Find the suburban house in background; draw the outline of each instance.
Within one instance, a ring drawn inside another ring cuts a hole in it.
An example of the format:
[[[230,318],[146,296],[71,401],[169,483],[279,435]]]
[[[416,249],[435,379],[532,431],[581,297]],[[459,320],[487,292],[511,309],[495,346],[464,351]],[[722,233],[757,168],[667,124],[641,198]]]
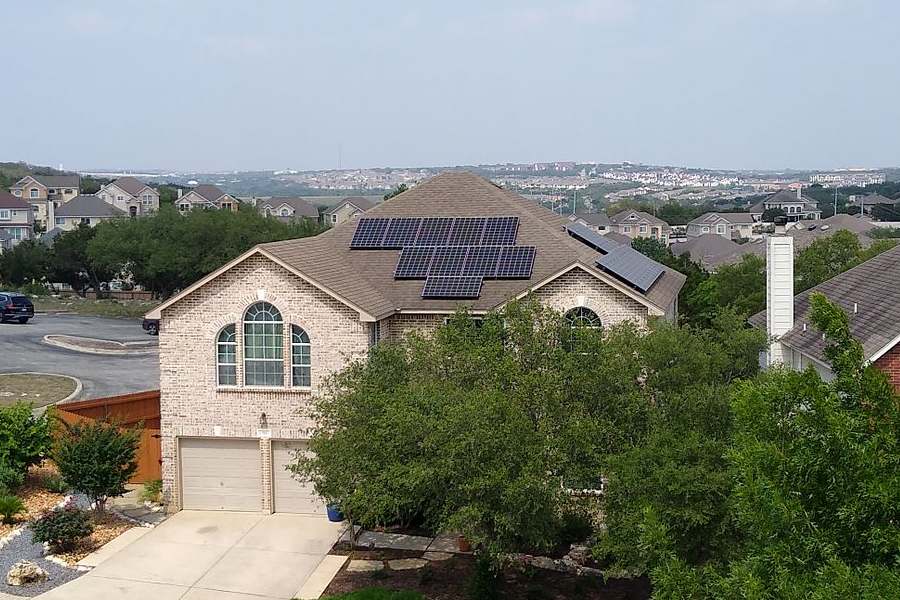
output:
[[[179,196],[175,202],[176,208],[182,213],[199,208],[200,209],[212,209],[238,211],[239,200],[235,197],[222,191],[218,186],[204,184],[198,186],[184,194],[179,187]]]
[[[759,222],[767,209],[780,209],[784,211],[787,221],[794,221],[812,219],[820,219],[822,213],[816,201],[802,194],[802,188],[798,186],[795,192],[789,189],[781,190],[769,196],[748,209],[749,213],[753,216],[754,221]]]
[[[33,235],[33,226],[34,220],[32,204],[19,197],[4,191],[0,190],[0,251],[10,249],[23,240],[31,239]]]
[[[159,210],[160,197],[158,191],[133,177],[121,177],[102,187],[96,194],[103,200],[132,217],[142,215]]]
[[[410,332],[432,332],[462,305],[476,318],[513,300],[530,297],[565,314],[573,326],[601,327],[629,320],[643,327],[651,317],[676,320],[678,294],[686,277],[631,249],[468,172],[445,172],[372,208],[364,215],[313,237],[259,245],[166,301],[146,316],[160,320],[161,436],[164,491],[172,510],[195,509],[317,513],[325,509],[310,485],[293,480],[285,469],[297,451],[304,451],[315,423],[309,413],[311,400],[332,373],[365,356],[378,341],[398,339]]]
[[[693,261],[698,263],[708,271],[714,271],[723,264],[730,264],[723,257],[739,256],[742,246],[733,241],[728,237],[714,233],[704,233],[698,236],[691,236],[673,243],[670,247],[673,253],[677,255],[688,254]]]
[[[60,206],[80,194],[80,175],[29,175],[16,182],[10,189],[10,193],[27,201],[33,208],[34,221],[46,230],[52,227],[52,217],[54,208]]]
[[[686,236],[691,237],[696,237],[712,233],[730,239],[750,239],[753,234],[753,226],[755,222],[751,214],[747,213],[707,213],[689,222],[686,229]]]
[[[287,222],[299,219],[308,219],[318,221],[319,217],[319,211],[314,205],[304,198],[296,197],[273,197],[269,198],[260,198],[256,199],[256,205],[259,212],[264,215],[274,217]]]
[[[765,329],[772,340],[769,350],[762,359],[765,367],[781,363],[797,371],[812,366],[827,381],[834,377],[824,353],[827,342],[810,321],[810,294],[819,292],[838,305],[848,314],[851,334],[862,344],[866,359],[885,372],[896,390],[900,391],[900,246],[894,247],[835,277],[795,296],[793,292],[793,240],[789,237],[773,237],[768,240],[767,271],[767,309],[750,318],[750,324]]]
[[[629,209],[609,217],[611,231],[632,238],[649,238],[656,239],[665,244],[669,242],[673,230],[669,224],[658,218],[645,212]]]
[[[611,223],[609,218],[606,213],[576,213],[569,216],[570,220],[588,227],[601,234],[605,234],[610,232]]]
[[[325,224],[333,226],[338,225],[355,218],[361,215],[375,206],[375,203],[365,197],[346,197],[340,202],[323,213]]]
[[[79,195],[55,210],[54,229],[59,229],[63,231],[70,231],[76,228],[81,224],[96,226],[99,222],[112,219],[127,217],[128,213],[103,200],[100,196],[92,195]]]
[[[896,200],[888,198],[880,194],[874,193],[868,194],[850,195],[848,199],[848,205],[860,208],[862,213],[867,214],[871,214],[874,207],[879,206],[886,208],[893,208],[896,204],[900,203],[900,200]],[[898,218],[893,220],[900,220],[900,214]]]

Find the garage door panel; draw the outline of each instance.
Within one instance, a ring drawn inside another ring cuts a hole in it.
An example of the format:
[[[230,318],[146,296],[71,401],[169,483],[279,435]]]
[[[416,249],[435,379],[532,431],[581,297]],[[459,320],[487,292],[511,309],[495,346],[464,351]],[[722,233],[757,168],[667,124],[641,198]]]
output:
[[[211,510],[258,511],[262,506],[261,462],[258,442],[253,440],[183,438],[180,443],[182,502],[184,509]]]
[[[273,458],[272,462],[273,470],[274,512],[308,514],[324,514],[326,510],[325,503],[314,491],[312,484],[294,479],[291,472],[284,467],[295,463],[295,451],[309,452],[307,442],[291,441],[273,441],[272,446]]]

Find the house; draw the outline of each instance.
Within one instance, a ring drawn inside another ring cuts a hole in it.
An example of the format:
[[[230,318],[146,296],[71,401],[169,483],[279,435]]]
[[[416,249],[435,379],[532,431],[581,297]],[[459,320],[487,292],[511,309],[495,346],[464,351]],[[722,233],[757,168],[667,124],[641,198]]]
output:
[[[722,264],[721,257],[737,255],[743,247],[729,238],[715,233],[705,233],[698,236],[689,237],[684,241],[678,241],[669,248],[677,255],[688,254],[692,261],[696,262],[708,271],[714,271]]]
[[[697,237],[712,233],[729,239],[750,239],[753,235],[753,226],[755,222],[751,214],[738,212],[730,213],[720,213],[712,212],[699,216],[687,224],[686,233],[687,237]]]
[[[16,182],[10,189],[10,193],[29,202],[33,208],[34,221],[41,227],[46,229],[52,226],[53,213],[55,208],[65,203],[80,194],[80,175],[29,175]]]
[[[802,194],[802,188],[798,187],[795,192],[788,189],[781,190],[767,197],[748,209],[755,222],[761,221],[763,213],[770,209],[783,209],[788,222],[810,219],[820,219],[822,214],[816,201]]]
[[[366,198],[357,196],[345,198],[333,207],[325,211],[323,215],[326,224],[333,226],[339,225],[347,221],[355,218],[361,215],[375,206],[373,202]]]
[[[891,199],[877,193],[862,195],[850,195],[848,199],[848,205],[860,208],[862,213],[867,214],[871,214],[874,207],[879,206],[886,208],[891,209],[897,204],[900,204],[900,200]],[[900,220],[899,218],[894,220]]]
[[[609,233],[611,229],[611,223],[609,217],[604,213],[576,213],[569,216],[570,220],[588,227],[601,234]]]
[[[900,391],[900,246],[894,247],[835,277],[795,296],[793,292],[793,240],[789,237],[769,239],[767,257],[767,309],[750,318],[750,323],[759,328],[765,328],[772,341],[768,350],[761,359],[765,366],[783,364],[795,370],[802,370],[812,366],[824,379],[829,380],[834,376],[824,354],[827,342],[810,321],[810,294],[819,292],[838,305],[848,314],[851,333],[862,345],[866,360],[880,368],[888,375],[894,388]]]
[[[126,212],[105,201],[101,197],[94,195],[80,195],[56,209],[54,224],[54,229],[59,229],[63,231],[70,231],[76,228],[81,224],[96,226],[99,222],[129,216]]]
[[[101,187],[96,195],[106,202],[112,205],[132,217],[144,215],[159,210],[160,195],[157,190],[132,177],[121,177]]]
[[[610,230],[631,238],[651,238],[656,239],[667,245],[672,232],[671,226],[662,220],[645,212],[629,209],[610,216]]]
[[[213,185],[201,184],[184,194],[179,187],[178,196],[175,202],[176,206],[180,212],[184,213],[198,208],[202,209],[225,210],[238,211],[239,200],[235,197],[222,191],[218,186]]]
[[[296,197],[273,197],[257,199],[256,204],[258,211],[265,216],[275,217],[286,222],[302,219],[306,219],[318,221],[319,217],[319,211],[314,205],[304,198]]]
[[[675,320],[684,276],[594,232],[538,206],[469,172],[447,172],[374,207],[364,217],[344,222],[315,237],[259,245],[169,299],[146,316],[159,319],[163,489],[173,509],[250,510],[268,512],[320,512],[323,506],[310,486],[292,479],[284,469],[295,451],[304,451],[315,422],[309,414],[310,401],[330,375],[366,355],[374,344],[416,332],[432,332],[462,305],[475,317],[529,295],[575,319],[601,325],[632,321],[643,327],[652,316]]]
[[[10,249],[23,240],[31,239],[33,237],[34,213],[32,204],[19,197],[4,191],[0,191],[0,251]]]

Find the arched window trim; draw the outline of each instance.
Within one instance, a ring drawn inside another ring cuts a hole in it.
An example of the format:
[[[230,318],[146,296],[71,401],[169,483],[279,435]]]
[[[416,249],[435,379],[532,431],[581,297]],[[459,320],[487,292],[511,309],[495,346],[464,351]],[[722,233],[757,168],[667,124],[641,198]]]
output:
[[[271,303],[260,301],[250,305],[244,313],[243,321],[243,343],[244,385],[248,387],[284,387],[284,373],[285,369],[284,352],[284,322],[280,311]]]
[[[303,388],[311,388],[311,345],[308,333],[301,327],[297,325],[291,325],[291,381],[292,387]]]
[[[237,375],[236,371],[237,363],[237,350],[236,327],[234,323],[224,326],[218,333],[216,339],[216,377],[217,385],[223,387],[233,387],[237,386]]]
[[[567,311],[564,316],[567,322],[574,327],[583,327],[597,329],[602,328],[602,321],[598,314],[590,308],[583,306],[578,306]]]

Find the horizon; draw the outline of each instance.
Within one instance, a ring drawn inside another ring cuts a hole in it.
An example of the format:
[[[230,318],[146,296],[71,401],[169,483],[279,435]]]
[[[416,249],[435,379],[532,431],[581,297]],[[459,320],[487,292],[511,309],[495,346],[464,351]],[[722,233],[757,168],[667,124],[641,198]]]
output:
[[[329,6],[279,2],[256,5],[206,0],[185,6],[169,0],[145,4],[96,0],[76,5],[13,4],[0,28],[0,45],[17,66],[16,92],[8,95],[8,114],[17,116],[4,137],[8,159],[80,171],[115,168],[205,173],[281,170],[312,171],[555,162],[545,157],[576,157],[578,163],[635,164],[729,171],[829,171],[851,168],[885,169],[900,164],[900,128],[894,104],[900,85],[886,74],[900,70],[900,49],[891,26],[900,16],[900,6],[885,0],[762,0],[753,4],[699,0],[677,5],[616,0],[407,6],[397,2]]]

